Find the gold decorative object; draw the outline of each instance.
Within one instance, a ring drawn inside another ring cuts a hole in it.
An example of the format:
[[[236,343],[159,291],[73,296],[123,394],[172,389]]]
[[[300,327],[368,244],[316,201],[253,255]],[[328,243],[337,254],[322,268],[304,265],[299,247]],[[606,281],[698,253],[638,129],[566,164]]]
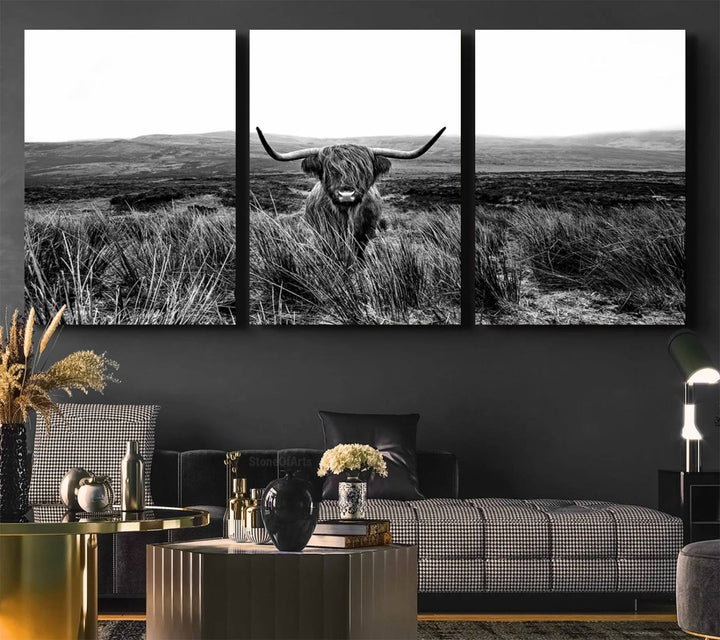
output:
[[[241,456],[241,450],[227,451],[224,462],[226,469],[226,507],[223,522],[223,538],[234,538],[234,529],[235,525],[233,521],[234,517],[230,506],[230,502],[233,497],[234,490],[233,486],[236,479],[239,480],[238,475],[238,460]]]
[[[229,536],[237,542],[246,542],[246,537],[244,532],[245,526],[245,513],[248,506],[247,482],[245,478],[233,478],[233,496],[228,503],[228,508],[230,513]]]
[[[245,533],[248,540],[256,544],[265,544],[269,543],[271,538],[264,526],[261,509],[260,502],[262,495],[262,489],[251,489],[249,503],[245,510],[244,522],[245,528]]]
[[[262,494],[262,490],[253,488],[250,492],[250,498],[248,506],[246,507],[244,520],[246,528],[251,529],[261,527],[263,526],[261,512],[259,503]]]

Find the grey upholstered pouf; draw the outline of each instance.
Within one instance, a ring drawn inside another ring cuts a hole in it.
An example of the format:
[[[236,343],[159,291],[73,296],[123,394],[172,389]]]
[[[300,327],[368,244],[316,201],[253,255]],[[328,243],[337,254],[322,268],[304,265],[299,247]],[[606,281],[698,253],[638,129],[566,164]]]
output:
[[[676,593],[678,625],[686,632],[711,638],[720,638],[720,540],[711,540],[689,544],[682,549],[678,557],[677,574],[677,589]]]

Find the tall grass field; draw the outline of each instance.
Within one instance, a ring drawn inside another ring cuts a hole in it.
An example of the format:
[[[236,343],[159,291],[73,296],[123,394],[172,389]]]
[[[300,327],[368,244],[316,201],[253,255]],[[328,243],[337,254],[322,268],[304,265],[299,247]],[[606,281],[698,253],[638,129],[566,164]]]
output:
[[[129,139],[108,138],[51,143],[31,142],[25,143],[25,302],[47,320],[61,305],[68,305],[63,319],[70,324],[95,325],[131,324],[154,325],[195,324],[235,324],[235,280],[236,219],[235,212],[235,131],[179,135],[147,135]]]
[[[96,204],[79,210],[70,203],[26,206],[25,245],[25,268],[26,300],[45,320],[64,303],[68,306],[64,317],[72,324],[231,324],[235,322],[235,210],[218,204],[212,213],[201,213],[180,203],[172,203],[147,211],[130,210],[125,213],[111,214]]]
[[[685,215],[686,211],[685,132],[681,130],[626,131],[544,138],[478,136],[476,140],[475,213],[475,320],[477,324],[586,325],[683,325],[685,321]]]
[[[250,207],[250,321],[254,324],[314,324],[369,325],[457,324],[460,320],[460,215],[458,206],[438,206],[420,211],[403,212],[395,208],[386,212],[387,229],[370,242],[363,262],[352,260],[354,246],[344,238],[327,239],[309,226],[301,213],[282,215],[262,207],[256,200]]]
[[[475,307],[477,324],[683,324],[685,307],[685,204],[659,202],[606,208],[589,205],[581,207],[551,207],[528,203],[501,210],[480,206],[476,211]]]

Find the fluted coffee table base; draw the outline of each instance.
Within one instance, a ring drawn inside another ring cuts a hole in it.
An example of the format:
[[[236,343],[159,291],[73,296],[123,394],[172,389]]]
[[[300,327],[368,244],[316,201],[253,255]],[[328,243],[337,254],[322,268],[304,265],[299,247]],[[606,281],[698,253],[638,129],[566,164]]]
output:
[[[182,639],[252,639],[271,638],[314,639],[411,639],[416,637],[417,599],[417,547],[394,545],[353,550],[336,550],[309,548],[297,553],[278,552],[273,546],[235,543],[228,540],[218,539],[147,546],[147,640]]]

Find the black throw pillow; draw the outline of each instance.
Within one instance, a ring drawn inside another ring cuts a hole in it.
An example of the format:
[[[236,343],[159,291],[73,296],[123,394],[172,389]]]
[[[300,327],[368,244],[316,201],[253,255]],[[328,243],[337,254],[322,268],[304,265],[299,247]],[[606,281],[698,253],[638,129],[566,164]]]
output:
[[[416,444],[417,426],[419,414],[392,415],[386,414],[355,414],[337,413],[321,411],[319,414],[323,425],[325,448],[330,449],[339,444],[364,444],[373,446],[381,452],[387,464],[388,476],[385,478],[372,474],[368,482],[367,497],[402,500],[423,499],[418,487]],[[323,499],[337,500],[339,477],[334,474],[328,474],[323,487]]]

